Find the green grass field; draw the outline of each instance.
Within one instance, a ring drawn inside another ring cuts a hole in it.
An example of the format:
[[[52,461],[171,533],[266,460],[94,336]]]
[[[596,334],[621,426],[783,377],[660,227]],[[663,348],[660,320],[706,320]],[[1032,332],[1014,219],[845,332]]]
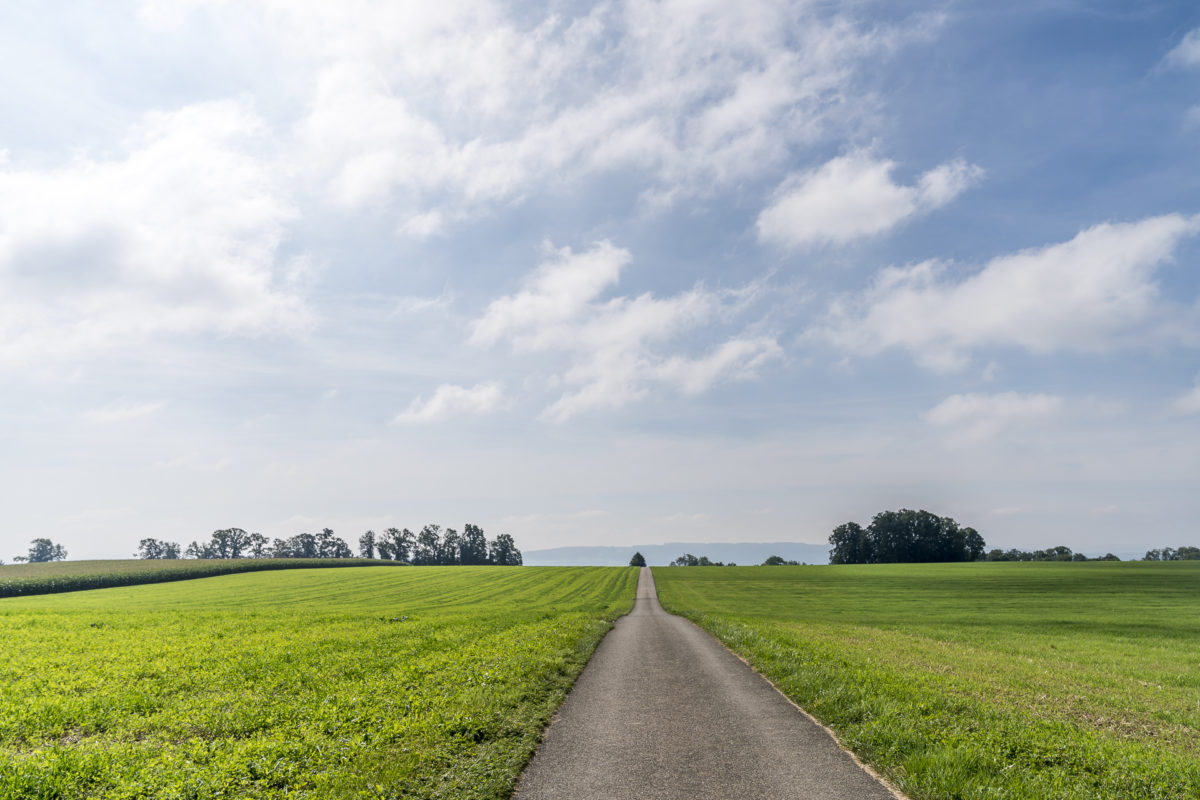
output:
[[[548,720],[613,619],[632,606],[636,569],[458,567],[444,568],[297,570],[246,573],[179,582],[0,600],[0,797],[10,800],[29,798],[506,798]]]
[[[328,568],[363,566],[407,566],[398,562],[363,559],[230,559],[146,560],[99,560],[0,565],[0,598],[184,580],[243,572],[289,569]]]
[[[922,800],[989,798],[1048,800],[1052,798],[1200,798],[1200,563],[975,564],[717,568],[654,568],[662,605],[697,622],[750,662],[796,702],[832,727],[845,744],[913,797]]]

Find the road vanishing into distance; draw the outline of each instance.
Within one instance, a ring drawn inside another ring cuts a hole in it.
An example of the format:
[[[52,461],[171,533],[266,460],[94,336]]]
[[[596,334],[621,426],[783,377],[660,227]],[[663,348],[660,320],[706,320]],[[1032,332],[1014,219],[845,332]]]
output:
[[[649,567],[641,569],[635,608],[606,636],[564,702],[518,786],[516,800],[798,800],[894,800],[899,796],[858,765],[828,732],[793,705],[768,682],[694,623],[662,611]]]

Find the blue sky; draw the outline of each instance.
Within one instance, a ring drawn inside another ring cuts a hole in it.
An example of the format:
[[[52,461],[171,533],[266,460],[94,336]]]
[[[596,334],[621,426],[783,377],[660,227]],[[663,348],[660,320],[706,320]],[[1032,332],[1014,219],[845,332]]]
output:
[[[368,528],[474,522],[525,547],[689,541],[824,541],[833,526],[896,507],[926,508],[976,527],[992,546],[1066,546],[1095,553],[1195,544],[1200,491],[1200,9],[1188,2],[788,2],[436,3],[148,0],[107,4],[11,2],[0,14],[0,495],[8,517],[0,557],[21,554],[32,536],[50,536],[75,558],[124,557],[144,535],[187,542],[232,525],[280,538],[329,526],[351,541]]]

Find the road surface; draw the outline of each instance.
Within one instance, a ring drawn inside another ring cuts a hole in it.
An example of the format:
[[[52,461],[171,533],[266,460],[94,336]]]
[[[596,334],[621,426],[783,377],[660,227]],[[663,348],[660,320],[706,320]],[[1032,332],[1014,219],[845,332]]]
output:
[[[895,800],[898,796],[869,774],[820,727],[749,667],[696,625],[661,610],[649,568],[642,568],[635,608],[605,637],[556,716],[518,786],[516,800],[811,800]]]

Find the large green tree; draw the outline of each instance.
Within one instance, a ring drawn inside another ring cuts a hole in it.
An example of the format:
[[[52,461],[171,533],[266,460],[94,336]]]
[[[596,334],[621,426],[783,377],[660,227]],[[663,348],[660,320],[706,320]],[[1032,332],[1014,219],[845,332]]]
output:
[[[167,541],[162,541],[152,538],[145,538],[139,541],[139,548],[136,557],[142,559],[178,559],[181,553],[181,549],[178,543]]]
[[[13,561],[27,561],[31,563],[41,563],[65,560],[67,556],[67,552],[62,545],[53,543],[49,538],[34,538],[31,543],[27,556],[16,556]]]
[[[488,563],[488,546],[483,529],[477,525],[466,523],[459,542],[460,552],[460,562],[465,565],[480,565]]]
[[[489,563],[500,566],[523,566],[522,554],[516,545],[512,536],[508,534],[500,534],[490,543],[489,552]]]
[[[415,565],[434,565],[438,563],[441,551],[441,526],[434,524],[423,526],[421,531],[416,535],[416,539],[412,554],[411,562]]]
[[[373,530],[368,530],[359,537],[359,554],[361,558],[374,559],[376,554],[377,545],[376,544],[376,536]]]
[[[951,518],[938,516],[923,510],[902,509],[898,511],[885,511],[875,515],[866,530],[853,521],[834,528],[829,540],[831,546],[830,563],[835,564],[955,562],[980,560],[985,554],[985,541],[973,528],[961,526]]]
[[[415,542],[415,535],[407,528],[402,530],[393,527],[385,530],[376,541],[380,559],[398,561],[409,561]]]

